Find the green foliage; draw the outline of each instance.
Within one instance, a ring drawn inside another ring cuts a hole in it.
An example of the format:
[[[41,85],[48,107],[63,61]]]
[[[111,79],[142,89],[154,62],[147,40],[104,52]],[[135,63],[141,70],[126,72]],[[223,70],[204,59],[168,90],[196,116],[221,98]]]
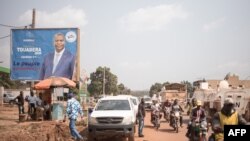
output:
[[[124,86],[124,84],[120,83],[122,84],[120,84],[117,86],[118,90],[117,94],[128,94],[126,95],[131,94],[131,90]]]
[[[18,81],[10,80],[10,75],[8,73],[0,72],[0,86],[2,86],[7,89],[12,89],[25,88],[26,86],[26,84],[25,84],[20,81]]]
[[[165,81],[162,85],[162,87],[170,84],[168,81],[166,83]]]
[[[117,81],[117,76],[110,72],[110,68],[104,67],[106,68],[100,67],[98,67],[95,72],[91,73],[90,76],[91,83],[88,86],[88,90],[91,96],[97,96],[103,94],[103,90],[104,74],[104,69],[105,71],[105,94],[116,94],[118,89],[117,90],[117,85],[118,79]]]
[[[160,83],[154,83],[156,84],[152,85],[149,92],[149,96],[152,97],[154,93],[155,94],[159,94],[157,93],[160,92],[162,87],[164,86]]]

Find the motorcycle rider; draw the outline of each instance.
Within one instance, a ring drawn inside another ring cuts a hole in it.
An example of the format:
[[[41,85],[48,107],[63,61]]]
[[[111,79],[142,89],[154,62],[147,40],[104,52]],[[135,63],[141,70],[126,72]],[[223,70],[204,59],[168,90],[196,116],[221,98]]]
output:
[[[171,104],[169,100],[168,99],[164,102],[163,107],[162,111],[163,109],[164,113],[163,111],[164,114],[164,117],[166,117],[165,107],[168,108],[166,107],[170,108],[171,106]]]
[[[182,117],[181,112],[185,112],[184,111],[180,105],[178,103],[178,99],[175,99],[173,104],[171,108],[171,112],[169,113],[173,113],[178,112],[180,113],[180,120],[179,118],[180,122],[180,127],[182,127],[182,122],[183,124],[182,120]],[[173,114],[170,114],[170,126],[173,126],[173,122],[174,116]]]
[[[190,104],[187,105],[188,108],[187,115],[190,115],[193,109],[196,108],[197,104],[197,99],[195,98],[193,98]]]
[[[155,115],[157,111],[160,111],[160,105],[159,105],[157,100],[151,100],[153,101],[153,105],[151,107],[151,123],[153,123]]]
[[[217,112],[214,116],[212,120],[212,130],[214,131],[214,135],[215,141],[223,141],[224,139],[224,125],[246,125],[247,123],[245,119],[238,113],[234,107],[234,102],[232,98],[227,98],[224,100],[224,104],[220,112]]]
[[[207,130],[206,126],[207,128],[206,116],[205,111],[202,107],[202,103],[201,101],[197,101],[196,99],[195,105],[196,103],[196,107],[193,108],[191,114],[191,120],[188,125],[188,130],[186,134],[187,137],[190,137],[191,135],[192,127],[192,123],[198,122],[199,123],[203,126],[200,126],[204,129],[202,130]]]
[[[190,105],[189,106],[189,110],[188,108],[187,115],[191,116],[190,117],[190,121],[188,124],[187,130],[188,128],[186,135],[186,137],[190,137],[191,130],[192,118],[193,113],[192,112],[197,106],[197,99],[195,98],[193,98]]]

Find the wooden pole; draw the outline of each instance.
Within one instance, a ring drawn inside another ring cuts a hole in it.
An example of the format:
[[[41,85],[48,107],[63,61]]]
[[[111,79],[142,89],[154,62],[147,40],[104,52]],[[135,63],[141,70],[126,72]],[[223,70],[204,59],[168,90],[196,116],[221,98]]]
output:
[[[33,9],[32,16],[32,23],[31,28],[34,29],[35,27],[35,23],[36,17],[35,19],[36,15],[36,11],[37,10]]]
[[[37,10],[33,9],[32,14],[32,20],[31,29],[34,29],[35,27],[35,23],[36,11]],[[33,91],[34,85],[34,81],[31,81],[31,91]]]

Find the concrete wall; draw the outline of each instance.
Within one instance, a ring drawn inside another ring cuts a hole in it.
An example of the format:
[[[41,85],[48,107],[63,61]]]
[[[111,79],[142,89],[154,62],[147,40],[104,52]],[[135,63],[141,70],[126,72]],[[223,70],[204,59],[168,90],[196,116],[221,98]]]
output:
[[[4,93],[10,93],[14,96],[16,97],[17,96],[20,94],[20,91],[23,91],[24,95],[24,97],[28,95],[30,95],[30,90],[16,89],[4,89]]]

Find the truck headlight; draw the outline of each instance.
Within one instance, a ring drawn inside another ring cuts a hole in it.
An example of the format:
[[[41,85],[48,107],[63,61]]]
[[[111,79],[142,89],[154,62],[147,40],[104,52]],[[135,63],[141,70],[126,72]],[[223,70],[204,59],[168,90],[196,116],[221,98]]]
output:
[[[133,123],[133,119],[132,116],[127,116],[129,117],[124,117],[123,122],[125,124],[132,124]]]

